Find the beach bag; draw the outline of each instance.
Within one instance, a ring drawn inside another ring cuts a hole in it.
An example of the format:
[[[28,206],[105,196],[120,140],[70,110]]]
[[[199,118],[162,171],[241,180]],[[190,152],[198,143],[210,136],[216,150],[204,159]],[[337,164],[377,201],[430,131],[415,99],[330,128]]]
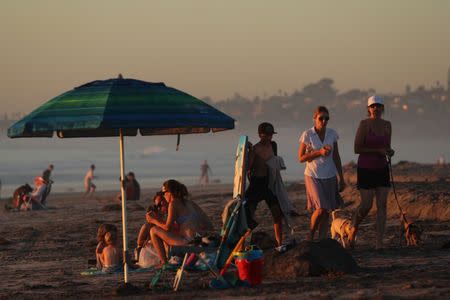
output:
[[[147,268],[158,265],[160,261],[158,256],[153,247],[150,243],[147,243],[146,246],[141,249],[139,257],[138,265],[142,268]]]

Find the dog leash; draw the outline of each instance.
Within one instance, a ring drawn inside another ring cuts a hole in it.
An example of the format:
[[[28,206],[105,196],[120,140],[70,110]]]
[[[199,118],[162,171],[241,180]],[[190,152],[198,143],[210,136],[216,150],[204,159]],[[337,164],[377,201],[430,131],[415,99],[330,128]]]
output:
[[[394,197],[396,201],[398,208],[401,214],[401,216],[404,222],[407,223],[406,216],[401,207],[398,200],[395,186],[392,169],[391,157],[389,155],[388,158],[388,163],[390,176],[392,188],[393,189]]]

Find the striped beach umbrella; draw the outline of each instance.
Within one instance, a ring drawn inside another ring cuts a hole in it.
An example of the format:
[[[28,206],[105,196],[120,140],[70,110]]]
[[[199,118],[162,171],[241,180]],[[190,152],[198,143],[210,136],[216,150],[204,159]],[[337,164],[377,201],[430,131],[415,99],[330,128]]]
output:
[[[138,132],[142,135],[178,135],[178,143],[181,134],[191,134],[223,131],[234,128],[234,120],[210,105],[184,92],[167,86],[163,83],[154,83],[124,78],[120,74],[118,78],[90,82],[75,88],[52,99],[36,109],[8,129],[8,137],[13,138],[52,137],[54,133],[61,138],[104,137],[118,136],[120,151],[120,175],[123,183],[125,176],[124,147],[124,136],[136,136]],[[124,190],[124,184],[121,184],[122,206],[123,244],[125,254],[127,251],[127,231],[126,194]],[[128,267],[125,262],[124,269],[124,282],[128,283]]]

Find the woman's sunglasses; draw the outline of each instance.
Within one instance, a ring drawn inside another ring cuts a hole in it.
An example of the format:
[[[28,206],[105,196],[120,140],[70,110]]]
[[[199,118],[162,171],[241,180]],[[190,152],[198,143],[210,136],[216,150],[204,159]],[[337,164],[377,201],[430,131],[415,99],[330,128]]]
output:
[[[371,108],[375,108],[376,107],[381,108],[384,106],[381,104],[375,103],[373,104],[372,104],[368,107]]]
[[[324,121],[329,121],[330,118],[328,116],[322,117],[324,116],[320,116],[319,118],[318,116],[318,120],[322,121],[326,120]]]

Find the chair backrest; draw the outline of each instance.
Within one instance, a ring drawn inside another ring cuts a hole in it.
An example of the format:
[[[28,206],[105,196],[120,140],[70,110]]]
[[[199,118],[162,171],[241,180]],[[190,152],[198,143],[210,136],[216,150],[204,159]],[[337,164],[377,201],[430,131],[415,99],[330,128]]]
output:
[[[218,250],[215,262],[215,266],[218,268],[222,268],[234,248],[240,239],[246,232],[248,228],[245,210],[245,201],[244,197],[245,193],[247,169],[248,165],[248,155],[249,151],[248,142],[248,136],[242,135],[239,140],[236,152],[235,169],[233,195],[235,202],[236,203],[229,206],[229,211],[223,226],[221,234],[222,236],[221,243]]]

